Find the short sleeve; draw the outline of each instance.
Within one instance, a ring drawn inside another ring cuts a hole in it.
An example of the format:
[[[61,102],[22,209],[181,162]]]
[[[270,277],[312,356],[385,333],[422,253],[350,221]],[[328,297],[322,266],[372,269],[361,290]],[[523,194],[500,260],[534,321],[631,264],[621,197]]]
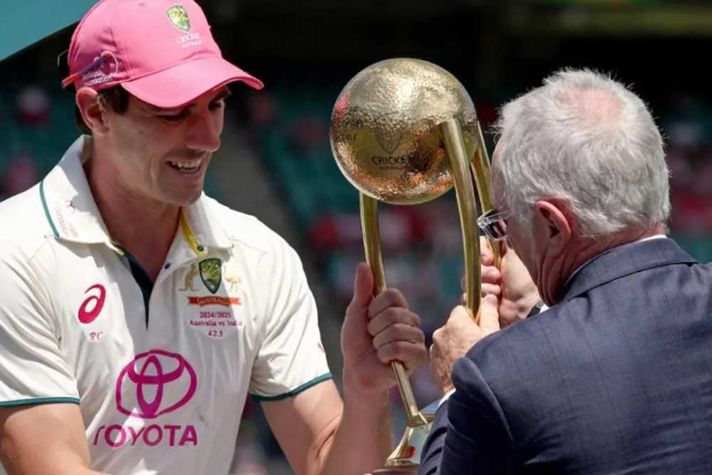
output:
[[[80,403],[76,382],[60,349],[56,328],[45,291],[46,285],[38,279],[32,269],[30,261],[12,244],[0,241],[0,349],[0,407],[16,406],[58,402]]]
[[[266,280],[269,290],[267,300],[265,316],[267,323],[264,336],[254,364],[250,388],[250,394],[259,401],[280,400],[294,395],[331,377],[319,331],[317,309],[299,258],[294,250],[284,242],[272,263],[261,270],[266,273]]]

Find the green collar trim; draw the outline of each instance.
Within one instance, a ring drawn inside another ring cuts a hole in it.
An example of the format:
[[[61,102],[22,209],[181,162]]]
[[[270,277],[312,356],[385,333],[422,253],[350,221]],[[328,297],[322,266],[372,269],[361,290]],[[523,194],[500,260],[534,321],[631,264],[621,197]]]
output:
[[[55,237],[59,237],[58,231],[51,217],[48,206],[45,194],[44,187],[44,180],[41,180],[39,189],[41,201],[46,218],[50,226]]]

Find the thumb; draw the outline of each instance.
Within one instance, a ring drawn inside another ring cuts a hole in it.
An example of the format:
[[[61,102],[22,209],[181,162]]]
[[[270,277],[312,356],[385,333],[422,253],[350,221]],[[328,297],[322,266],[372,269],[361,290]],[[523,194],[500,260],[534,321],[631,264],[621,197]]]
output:
[[[370,267],[364,263],[359,263],[356,268],[354,282],[354,290],[352,299],[348,306],[348,312],[365,312],[373,297],[374,285],[374,279]]]
[[[489,294],[484,296],[481,300],[479,312],[480,318],[479,322],[480,326],[485,333],[489,334],[499,330],[500,329],[498,307],[498,300],[496,296],[492,294]]]

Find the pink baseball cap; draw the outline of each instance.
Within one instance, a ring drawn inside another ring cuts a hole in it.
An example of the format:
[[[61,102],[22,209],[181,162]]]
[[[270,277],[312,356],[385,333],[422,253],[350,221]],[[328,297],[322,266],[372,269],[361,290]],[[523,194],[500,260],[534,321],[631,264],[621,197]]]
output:
[[[174,108],[183,106],[205,93],[233,81],[241,81],[256,89],[264,87],[262,82],[224,59],[218,46],[211,35],[210,27],[202,10],[193,0],[101,0],[86,13],[73,33],[67,58],[70,75],[62,81],[63,88],[73,83],[76,89],[87,86],[99,91],[119,84],[134,96],[157,107]]]

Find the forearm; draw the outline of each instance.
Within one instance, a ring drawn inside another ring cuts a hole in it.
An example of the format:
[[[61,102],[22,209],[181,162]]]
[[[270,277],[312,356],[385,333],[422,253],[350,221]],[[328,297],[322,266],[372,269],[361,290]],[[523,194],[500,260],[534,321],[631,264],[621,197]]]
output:
[[[86,440],[79,406],[72,404],[58,403],[54,404],[0,408],[0,459],[8,475],[32,475],[36,474],[59,475],[107,475],[90,469],[90,451]]]
[[[6,471],[7,475],[31,475],[39,473],[50,475],[110,475],[105,472],[101,472],[90,469],[84,462],[79,462],[74,460],[70,457],[47,457],[46,455],[40,458],[20,460],[14,457],[3,454],[3,464]]]
[[[322,475],[361,475],[382,467],[391,451],[392,435],[389,410],[388,393],[384,392],[380,395],[369,395],[365,397],[350,390],[350,385],[344,382],[344,405],[341,417],[331,433],[326,437],[325,442],[317,455],[317,469],[313,472]]]
[[[40,473],[50,475],[109,475],[106,473],[93,470],[89,467],[88,460],[81,459],[72,453],[45,453],[40,457],[24,457],[20,456],[11,449],[4,448],[2,452],[2,461],[7,475],[32,475]]]

